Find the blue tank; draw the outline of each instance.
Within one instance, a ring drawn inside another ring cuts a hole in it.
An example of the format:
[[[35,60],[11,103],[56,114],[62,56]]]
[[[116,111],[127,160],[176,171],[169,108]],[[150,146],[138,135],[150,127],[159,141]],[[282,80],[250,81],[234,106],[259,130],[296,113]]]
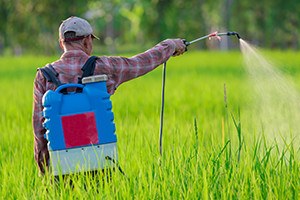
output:
[[[110,96],[107,91],[106,85],[106,81],[102,80],[104,76],[100,76],[100,82],[98,77],[98,81],[96,77],[85,79],[85,84],[67,84],[59,86],[55,91],[50,90],[46,92],[43,98],[43,105],[44,107],[43,114],[45,118],[44,126],[47,130],[46,134],[46,138],[49,142],[49,150],[55,151],[70,148],[92,145],[111,143],[116,142],[117,140],[115,132],[114,116],[112,110],[112,104],[110,100]],[[73,92],[67,92],[65,91],[72,88]],[[75,87],[78,91],[74,91]]]
[[[43,97],[43,104],[44,108],[43,113],[45,120],[43,124],[46,130],[45,136],[48,141],[48,147],[54,173],[56,175],[60,173],[65,174],[71,173],[77,171],[77,165],[86,166],[87,170],[92,170],[102,168],[106,156],[116,158],[116,144],[117,140],[115,132],[114,116],[112,110],[112,104],[110,100],[110,96],[107,91],[106,85],[107,75],[99,75],[97,76],[87,77],[82,80],[83,84],[65,84],[60,86],[54,91],[48,90]],[[85,162],[89,159],[89,163]]]

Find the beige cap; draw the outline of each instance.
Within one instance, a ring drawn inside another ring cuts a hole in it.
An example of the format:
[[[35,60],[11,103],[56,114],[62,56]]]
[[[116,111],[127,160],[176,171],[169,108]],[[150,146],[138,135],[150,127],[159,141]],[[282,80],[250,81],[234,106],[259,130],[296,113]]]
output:
[[[74,16],[72,16],[62,22],[59,28],[59,37],[65,41],[74,41],[82,39],[87,36],[92,35],[93,38],[100,39],[93,34],[93,30],[89,22],[84,19]],[[75,32],[75,37],[73,38],[65,38],[64,34],[69,31],[74,32]]]

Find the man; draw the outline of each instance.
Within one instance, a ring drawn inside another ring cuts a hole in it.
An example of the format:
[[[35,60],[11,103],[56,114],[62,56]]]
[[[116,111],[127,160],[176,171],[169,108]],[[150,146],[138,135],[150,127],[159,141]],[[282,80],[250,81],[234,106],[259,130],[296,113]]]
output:
[[[163,41],[145,52],[129,58],[121,57],[112,57],[102,56],[97,59],[94,74],[105,74],[108,76],[107,85],[108,94],[113,94],[118,86],[122,83],[145,74],[154,69],[161,64],[168,60],[172,56],[182,55],[186,51],[186,46],[182,39],[168,39]],[[64,51],[59,60],[51,63],[55,70],[59,74],[58,78],[63,83],[77,83],[82,74],[81,68],[92,53],[93,45],[93,39],[98,39],[93,33],[91,25],[84,19],[77,17],[71,17],[62,22],[59,28],[59,44],[63,51]],[[49,153],[47,147],[47,140],[44,138],[45,130],[42,125],[44,119],[42,115],[43,106],[42,105],[42,97],[47,90],[54,90],[56,86],[52,83],[48,82],[47,81],[39,69],[34,80],[33,105],[33,117],[34,139],[34,149],[35,159],[38,165],[40,172],[44,174],[47,166],[49,165]]]

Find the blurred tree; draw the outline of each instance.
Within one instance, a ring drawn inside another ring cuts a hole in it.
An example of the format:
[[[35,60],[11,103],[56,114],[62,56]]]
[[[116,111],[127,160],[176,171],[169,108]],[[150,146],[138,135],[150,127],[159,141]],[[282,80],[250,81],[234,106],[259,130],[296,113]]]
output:
[[[299,34],[300,26],[299,27],[300,19],[300,1],[288,0],[262,0],[258,2],[248,1],[235,1],[233,4],[233,14],[232,25],[238,27],[238,29],[241,34],[241,36],[253,43],[259,45],[266,47],[273,48],[290,48],[299,49],[299,40],[300,32]]]
[[[52,53],[57,47],[57,43],[52,42],[57,41],[58,35],[58,26],[61,20],[73,15],[78,15],[78,13],[83,13],[86,9],[86,3],[80,0],[67,1],[53,0],[45,0],[41,1],[35,0],[1,0],[1,23],[0,29],[5,42],[5,46],[13,47],[13,49],[21,49],[21,47],[28,49],[35,49],[40,52]]]
[[[130,28],[126,31],[128,31],[128,34],[124,34],[128,37],[125,37],[127,40],[132,42],[133,41],[141,44],[141,43],[145,42],[143,40],[143,31],[141,28],[141,23],[142,17],[144,13],[144,9],[143,6],[140,1],[136,1],[135,3],[129,6],[123,6],[120,11],[120,14],[127,19],[130,23]]]
[[[233,31],[233,29],[231,29],[231,21],[232,15],[231,17],[232,6],[233,0],[224,0],[222,4],[221,12],[222,20],[221,19],[222,25],[222,32],[225,31],[229,31],[227,30]],[[228,38],[224,38],[221,46],[221,49],[228,49],[232,46],[231,41],[232,38],[230,37],[226,37]]]
[[[111,1],[91,1],[88,5],[88,10],[85,14],[85,18],[87,18],[94,28],[96,35],[100,35],[101,40],[105,43],[108,48],[108,51],[112,53],[115,52],[115,40],[118,36],[118,29],[119,25],[120,24],[116,25],[118,23],[119,19],[119,14],[121,5],[119,0],[113,0]],[[99,34],[96,33],[98,32]]]
[[[288,0],[284,1],[280,0],[274,0],[271,4],[269,11],[269,15],[267,19],[269,23],[268,26],[269,30],[267,36],[270,40],[267,45],[272,47],[289,48],[287,47],[299,48],[300,24],[300,1]]]
[[[300,23],[300,1],[290,0],[260,0],[259,2],[242,0],[216,0],[212,1],[198,0],[125,0],[90,0],[86,1],[78,0],[68,0],[64,1],[56,0],[0,0],[0,52],[6,47],[13,49],[17,53],[21,53],[23,49],[51,54],[57,52],[58,46],[57,40],[58,36],[58,27],[62,19],[74,15],[86,18],[90,21],[96,32],[101,38],[109,52],[114,52],[117,46],[128,44],[143,47],[145,43],[153,44],[167,38],[181,37],[190,40],[204,35],[212,31],[224,31],[231,30],[239,32],[241,36],[253,43],[272,48],[290,48],[299,49]],[[206,44],[202,42],[194,45],[203,48],[216,43],[210,42]],[[230,45],[223,43],[225,48]]]

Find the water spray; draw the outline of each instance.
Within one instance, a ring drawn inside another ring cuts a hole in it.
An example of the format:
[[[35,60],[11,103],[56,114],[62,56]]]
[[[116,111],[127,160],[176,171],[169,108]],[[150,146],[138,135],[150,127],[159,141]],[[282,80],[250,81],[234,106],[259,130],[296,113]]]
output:
[[[162,140],[163,128],[164,110],[164,105],[165,87],[166,68],[166,61],[163,66],[162,81],[162,88],[161,99],[161,103],[160,122],[160,127],[159,142],[159,146],[160,154],[162,157]],[[186,46],[186,47],[196,42],[209,38],[209,39],[214,38],[218,38],[216,39],[221,40],[221,36],[235,36],[239,39],[241,39],[241,38],[237,32],[226,32],[222,33],[214,32],[212,33],[211,33],[202,37],[195,39],[189,42],[185,40],[183,40],[183,41]]]

